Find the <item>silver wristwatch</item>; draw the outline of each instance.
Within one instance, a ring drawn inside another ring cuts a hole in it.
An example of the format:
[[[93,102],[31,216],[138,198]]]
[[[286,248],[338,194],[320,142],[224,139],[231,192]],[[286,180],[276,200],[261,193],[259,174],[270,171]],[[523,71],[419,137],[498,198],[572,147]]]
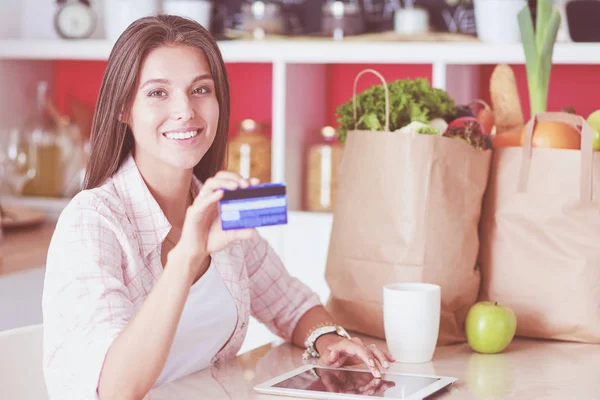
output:
[[[320,355],[316,349],[315,344],[318,338],[326,334],[333,333],[337,334],[339,336],[347,339],[351,339],[350,335],[347,332],[342,326],[338,325],[333,325],[329,326],[325,326],[317,328],[311,332],[305,342],[306,349],[303,355],[303,359],[316,358],[320,357]]]

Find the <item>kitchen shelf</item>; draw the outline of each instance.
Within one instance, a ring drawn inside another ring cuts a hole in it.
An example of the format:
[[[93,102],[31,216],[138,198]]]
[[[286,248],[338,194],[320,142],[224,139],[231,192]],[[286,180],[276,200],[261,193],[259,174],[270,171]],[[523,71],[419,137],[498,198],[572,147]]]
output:
[[[351,88],[353,77],[341,77],[330,73],[330,64],[366,64],[375,68],[380,64],[388,64],[390,70],[401,64],[431,65],[426,73],[434,87],[447,90],[458,103],[464,103],[480,95],[483,77],[480,65],[492,65],[500,63],[523,64],[525,60],[521,44],[493,45],[471,40],[432,42],[369,41],[353,40],[338,42],[330,40],[295,39],[258,41],[240,40],[218,42],[227,63],[261,63],[271,70],[271,86],[259,95],[271,101],[272,181],[284,181],[287,185],[290,214],[288,225],[266,228],[260,230],[282,259],[292,274],[297,276],[324,297],[328,294],[324,278],[324,272],[333,217],[331,213],[312,213],[302,211],[306,164],[304,151],[311,137],[331,121],[331,110],[326,96],[332,78]],[[114,43],[106,40],[69,41],[65,40],[12,40],[0,40],[0,84],[4,89],[0,98],[0,123],[17,123],[30,111],[35,84],[41,80],[54,81],[58,60],[104,61],[108,59]],[[553,60],[555,64],[600,64],[600,43],[558,43],[555,47]],[[56,217],[64,205],[62,201],[30,200],[16,199],[19,204],[40,207],[39,201]]]
[[[378,42],[315,40],[277,40],[263,41],[233,40],[219,42],[225,62],[235,62],[264,63],[270,62],[327,64],[328,63],[394,63],[478,65],[483,64],[510,63],[516,64],[525,62],[521,44],[494,45],[477,41],[431,42]],[[70,41],[66,40],[13,40],[0,40],[0,59],[25,60],[58,60],[62,59],[81,60],[107,60],[114,42],[103,40]],[[553,63],[558,64],[600,64],[600,43],[557,43],[554,50]]]
[[[70,200],[69,198],[56,198],[40,197],[18,196],[4,195],[0,197],[0,204],[4,205],[36,209],[44,211],[48,220],[51,221],[56,221],[64,209],[68,204]]]

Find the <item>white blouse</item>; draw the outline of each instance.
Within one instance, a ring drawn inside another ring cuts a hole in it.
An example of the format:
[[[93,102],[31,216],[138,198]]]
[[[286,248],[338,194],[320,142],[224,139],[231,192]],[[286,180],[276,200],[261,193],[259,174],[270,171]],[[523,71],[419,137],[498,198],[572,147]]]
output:
[[[191,288],[182,313],[166,363],[154,387],[172,381],[209,367],[213,358],[226,343],[234,331],[237,319],[236,305],[223,280],[212,263],[207,271]]]
[[[97,386],[106,355],[111,345],[141,308],[163,273],[162,244],[172,227],[146,185],[130,154],[116,173],[100,187],[79,192],[61,213],[48,250],[42,304],[44,328],[44,375],[50,399],[98,399]],[[203,283],[215,270],[198,282],[200,292],[207,290],[212,294],[203,297],[200,306],[190,306],[196,313],[186,311],[186,315],[195,314],[209,330],[209,320],[218,325],[224,322],[235,325],[234,332],[220,333],[229,340],[212,359],[213,364],[235,357],[241,347],[247,333],[250,314],[286,341],[290,341],[298,321],[310,309],[321,304],[318,296],[299,280],[289,275],[278,256],[265,239],[257,234],[251,239],[234,242],[221,251],[212,254],[212,264],[231,296],[226,298],[224,292]],[[218,348],[219,344],[206,341],[217,337],[214,330],[208,339],[202,327],[198,336],[193,338],[194,345],[201,343]],[[235,303],[237,320],[233,323],[226,316],[232,312],[231,299]],[[193,187],[195,196],[201,187],[200,181],[193,176]],[[219,310],[219,316],[210,311]],[[174,355],[183,351],[173,350]]]

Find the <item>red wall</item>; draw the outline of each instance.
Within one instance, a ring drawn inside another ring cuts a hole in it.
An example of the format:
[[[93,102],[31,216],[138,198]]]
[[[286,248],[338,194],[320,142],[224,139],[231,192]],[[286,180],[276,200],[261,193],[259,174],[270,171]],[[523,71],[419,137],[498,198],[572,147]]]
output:
[[[235,134],[237,126],[242,119],[251,118],[270,123],[272,108],[272,70],[270,64],[228,64],[231,92],[231,134]],[[574,106],[579,114],[586,117],[592,111],[600,108],[600,78],[600,65],[555,65],[552,71],[548,107],[551,112],[567,105]],[[106,62],[72,61],[57,61],[55,65],[55,101],[60,111],[70,113],[70,101],[75,98],[93,110],[100,87]],[[362,64],[328,65],[327,100],[328,124],[336,125],[335,110],[337,106],[351,99],[354,78],[363,68],[375,68],[389,81],[402,78],[424,77],[431,81],[432,69],[430,65],[384,65]],[[525,68],[521,65],[513,65],[525,116],[529,117],[529,104]],[[479,97],[489,102],[489,79],[494,65],[481,66],[481,92]],[[379,82],[375,76],[369,75],[362,78],[359,84],[359,92],[370,86]]]
[[[586,117],[593,111],[600,109],[600,65],[554,65],[551,72],[547,111],[557,111],[566,106],[573,106],[579,115]],[[524,65],[510,65],[514,70],[524,115],[526,119],[530,119],[529,94],[527,84],[526,70]],[[481,67],[481,98],[489,102],[490,98],[489,91],[489,80],[495,65],[486,65]]]
[[[247,118],[251,118],[260,121],[270,122],[272,110],[271,94],[272,90],[272,71],[271,64],[228,64],[227,67],[230,81],[231,103],[230,134],[234,134],[240,121]],[[72,109],[70,104],[74,99],[85,104],[92,112],[96,102],[105,68],[107,62],[73,61],[56,61],[54,70],[55,80],[54,100],[60,112],[70,114]]]
[[[54,96],[54,100],[56,105],[60,112],[70,114],[72,109],[70,103],[75,100],[84,104],[92,109],[95,105],[105,68],[107,62],[75,61],[55,61],[54,76],[55,81]]]

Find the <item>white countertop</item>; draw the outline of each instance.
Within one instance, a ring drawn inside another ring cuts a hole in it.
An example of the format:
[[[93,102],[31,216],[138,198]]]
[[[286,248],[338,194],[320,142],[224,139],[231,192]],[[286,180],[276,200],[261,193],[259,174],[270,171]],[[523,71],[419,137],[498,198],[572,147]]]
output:
[[[457,377],[458,381],[450,388],[438,393],[434,399],[468,400],[473,399],[597,399],[600,392],[600,345],[590,345],[575,343],[531,340],[517,338],[503,354],[485,355],[474,353],[466,344],[441,347],[437,349],[432,362],[423,364],[393,364],[390,371],[429,374]],[[301,359],[302,349],[286,344],[264,346],[239,356],[229,362],[218,365],[154,390],[148,395],[147,400],[170,399],[207,399],[264,400],[285,398],[258,394],[253,390],[254,386],[304,364]],[[365,339],[366,343],[376,342],[384,346],[382,341]]]

